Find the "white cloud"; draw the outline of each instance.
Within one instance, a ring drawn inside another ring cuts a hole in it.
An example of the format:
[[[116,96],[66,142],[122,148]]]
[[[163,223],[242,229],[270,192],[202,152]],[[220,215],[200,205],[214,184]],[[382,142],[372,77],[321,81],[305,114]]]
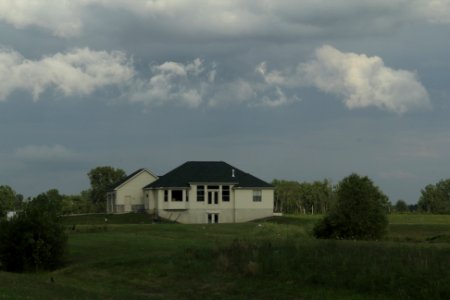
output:
[[[33,95],[33,99],[37,100],[42,92],[52,86],[67,96],[75,94],[85,95],[92,93],[95,89],[110,85],[120,84],[129,80],[134,76],[134,70],[124,53],[120,52],[93,51],[87,48],[83,48],[64,53],[58,53],[52,56],[47,56],[35,61],[29,60],[12,50],[0,49],[0,100],[6,100],[9,95],[16,90],[24,90],[28,91]]]
[[[204,91],[209,82],[210,75],[204,70],[202,61],[198,58],[193,61],[186,64],[174,62],[167,62],[152,67],[152,75],[148,81],[137,81],[134,88],[131,92],[130,101],[135,102],[141,102],[147,105],[160,105],[172,103],[181,104],[191,107],[198,107],[203,101]]]
[[[298,73],[301,77],[303,82],[314,86],[323,91],[343,98],[345,104],[349,109],[373,106],[393,112],[401,114],[411,110],[429,108],[431,104],[427,91],[419,81],[415,73],[404,70],[395,70],[385,66],[381,58],[376,56],[370,57],[363,54],[347,53],[342,52],[330,46],[324,46],[316,50],[314,60],[298,66]]]
[[[51,146],[47,145],[29,145],[17,149],[14,154],[14,156],[23,161],[28,162],[34,162],[43,163],[52,162],[71,161],[77,158],[76,153],[61,145],[55,145]]]
[[[64,37],[79,35],[82,26],[81,9],[86,1],[72,1],[50,0],[2,0],[0,3],[0,19],[18,28],[22,28],[28,26],[37,26],[51,31],[54,35]]]
[[[181,105],[195,108],[201,105],[215,106],[234,105],[261,106],[274,107],[290,103],[299,99],[295,96],[287,96],[280,86],[275,83],[263,81],[259,78],[245,78],[239,77],[230,81],[216,81],[217,72],[215,64],[207,65],[201,60],[197,58],[194,61],[185,63],[173,62],[168,62],[151,67],[152,73],[148,81],[137,81],[130,92],[130,102],[141,102],[149,106],[170,104]]]
[[[418,8],[418,14],[423,16],[429,21],[435,23],[450,23],[450,0],[424,0]]]

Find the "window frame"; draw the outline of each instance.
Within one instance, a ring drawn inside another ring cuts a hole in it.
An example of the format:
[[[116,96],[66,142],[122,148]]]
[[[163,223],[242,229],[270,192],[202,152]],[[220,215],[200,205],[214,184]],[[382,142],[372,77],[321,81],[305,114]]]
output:
[[[197,202],[204,202],[205,200],[205,186],[203,185],[197,185],[196,194]]]
[[[262,202],[262,190],[260,189],[257,189],[253,190],[253,202]]]

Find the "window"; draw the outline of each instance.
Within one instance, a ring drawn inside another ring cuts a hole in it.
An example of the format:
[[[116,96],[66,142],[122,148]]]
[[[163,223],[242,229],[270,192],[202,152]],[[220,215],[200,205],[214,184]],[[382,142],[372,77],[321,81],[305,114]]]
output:
[[[223,202],[227,202],[230,201],[230,186],[222,186],[222,200]]]
[[[205,187],[203,185],[199,185],[198,187],[197,185],[197,201],[204,201],[205,195]]]
[[[164,190],[164,202],[168,202],[169,195],[169,191],[168,190]]]
[[[209,185],[208,188],[208,190],[218,190],[219,188],[219,186],[217,185]]]
[[[256,202],[261,202],[262,200],[262,191],[260,190],[253,190],[253,201]]]
[[[171,195],[172,194],[171,198],[172,197],[171,201],[180,202],[184,201],[183,200],[183,191],[181,190],[172,190],[172,191]]]

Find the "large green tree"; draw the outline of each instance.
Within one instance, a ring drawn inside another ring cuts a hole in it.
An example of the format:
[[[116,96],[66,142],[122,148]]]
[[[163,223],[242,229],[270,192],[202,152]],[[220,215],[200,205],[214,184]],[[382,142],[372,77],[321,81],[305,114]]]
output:
[[[51,190],[46,193],[41,194],[32,200],[23,204],[23,210],[21,211],[9,221],[3,220],[0,221],[0,266],[6,270],[15,272],[45,270],[51,270],[59,267],[64,264],[64,256],[66,248],[67,236],[63,225],[60,218],[61,208],[61,201],[59,193],[55,190]]]
[[[14,209],[16,198],[16,193],[10,186],[6,185],[2,185],[1,187],[0,185],[0,219],[6,216],[7,211],[10,210]]]
[[[421,196],[418,202],[418,209],[423,212],[436,213],[450,213],[450,179],[441,180],[435,184],[428,184],[425,188],[421,190]]]
[[[367,177],[362,177],[356,174],[352,174],[345,178],[338,184],[336,194],[336,203],[322,221],[317,224],[314,229],[314,235],[319,238],[358,239],[363,239],[368,240],[381,238],[385,233],[388,225],[387,212],[385,205],[387,198],[373,182]]]
[[[90,198],[95,207],[97,212],[104,212],[106,208],[106,194],[109,188],[115,183],[125,178],[126,174],[124,170],[117,168],[118,169],[108,166],[100,166],[91,170],[88,174],[89,179],[91,185]]]

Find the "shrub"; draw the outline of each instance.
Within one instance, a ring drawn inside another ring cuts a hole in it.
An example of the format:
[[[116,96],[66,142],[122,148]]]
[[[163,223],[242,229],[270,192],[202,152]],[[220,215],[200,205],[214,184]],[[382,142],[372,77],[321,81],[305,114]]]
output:
[[[63,264],[67,238],[63,226],[60,221],[58,204],[53,201],[45,194],[41,194],[36,198],[25,206],[24,210],[8,221],[4,220],[0,223],[0,261],[1,265],[6,271],[21,272],[26,271],[49,270],[55,269],[59,267]]]
[[[314,235],[318,238],[359,239],[369,240],[381,238],[386,232],[388,223],[385,205],[387,198],[373,183],[368,177],[361,177],[355,173],[341,180],[337,188],[337,200],[335,205],[325,217],[322,221],[317,224],[314,229]]]

